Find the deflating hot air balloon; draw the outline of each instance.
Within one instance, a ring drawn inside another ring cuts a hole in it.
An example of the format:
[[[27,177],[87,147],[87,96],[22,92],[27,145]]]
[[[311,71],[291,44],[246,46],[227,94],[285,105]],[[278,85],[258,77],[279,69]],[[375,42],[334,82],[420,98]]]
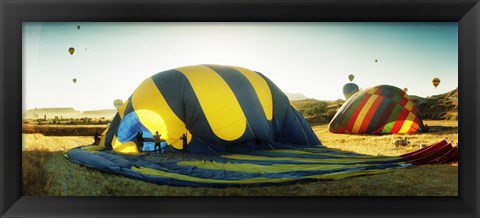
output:
[[[331,121],[329,125],[330,132],[337,133],[366,134],[410,133],[422,132],[426,130],[418,111],[413,102],[403,90],[393,86],[385,85],[380,85],[360,91],[345,102]]]
[[[267,145],[261,142],[269,141],[269,147],[319,144],[318,139],[301,114],[291,106],[286,96],[269,80],[260,74],[243,68],[214,65],[201,65],[180,68],[162,72],[145,79],[125,102],[124,110],[120,110],[112,122],[106,134],[105,146],[121,152],[137,151],[135,144],[132,140],[138,132],[142,132],[144,137],[152,137],[157,130],[173,149],[184,150],[182,142],[179,138],[186,132],[188,137],[188,151],[199,152],[207,151],[246,150]],[[240,142],[249,146],[237,146]]]
[[[354,78],[354,75],[352,74],[351,73],[348,77],[350,82],[352,82]]]
[[[432,83],[433,84],[436,89],[437,87],[440,83],[440,79],[438,78],[433,78]]]
[[[71,46],[68,50],[68,51],[72,56],[73,54],[75,51],[76,50],[72,47]]]
[[[113,103],[114,107],[118,110],[123,104],[123,100],[119,99],[115,99]]]
[[[343,93],[346,99],[348,99],[354,94],[359,91],[359,87],[356,84],[352,83],[348,83],[343,86]]]
[[[75,85],[77,81],[77,80],[78,79],[74,78],[72,80]]]

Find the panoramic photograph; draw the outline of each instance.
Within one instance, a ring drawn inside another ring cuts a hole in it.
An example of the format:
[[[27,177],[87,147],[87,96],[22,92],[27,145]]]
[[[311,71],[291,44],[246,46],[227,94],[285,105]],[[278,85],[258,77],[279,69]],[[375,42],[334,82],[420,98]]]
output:
[[[102,22],[24,22],[22,29],[22,111],[22,195],[27,196],[458,196],[458,26],[456,22],[271,22],[267,23],[175,22],[130,22],[126,23]]]

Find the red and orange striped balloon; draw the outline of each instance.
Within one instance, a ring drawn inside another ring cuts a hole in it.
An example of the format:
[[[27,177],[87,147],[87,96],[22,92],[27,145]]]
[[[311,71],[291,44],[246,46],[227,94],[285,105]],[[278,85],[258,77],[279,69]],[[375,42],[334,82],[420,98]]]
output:
[[[416,107],[413,102],[403,90],[393,86],[385,85],[381,85],[365,89],[348,99],[342,106],[329,124],[329,131],[333,133],[368,134],[412,133],[426,131],[425,127]]]

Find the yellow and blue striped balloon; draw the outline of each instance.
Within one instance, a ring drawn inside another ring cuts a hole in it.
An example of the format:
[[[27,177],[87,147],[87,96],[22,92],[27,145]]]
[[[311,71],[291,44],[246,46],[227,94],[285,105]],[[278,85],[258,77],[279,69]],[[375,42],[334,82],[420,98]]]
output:
[[[167,151],[176,151],[185,149],[190,152],[205,152],[244,151],[257,150],[263,148],[289,148],[312,145],[321,145],[319,140],[301,114],[291,106],[285,94],[267,78],[263,75],[245,68],[231,66],[213,65],[197,65],[177,68],[158,73],[146,79],[135,89],[133,93],[120,109],[107,131],[104,146],[123,153],[138,153],[135,143],[135,137],[138,132],[143,133],[143,138],[152,138],[154,133],[158,131],[169,146]],[[187,135],[187,148],[183,147],[183,141],[179,139],[183,134]]]

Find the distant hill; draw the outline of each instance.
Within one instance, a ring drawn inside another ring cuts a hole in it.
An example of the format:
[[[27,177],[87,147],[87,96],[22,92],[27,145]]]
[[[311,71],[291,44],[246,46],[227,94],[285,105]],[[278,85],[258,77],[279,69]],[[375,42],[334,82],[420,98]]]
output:
[[[308,99],[309,98],[304,95],[305,94],[299,93],[291,93],[285,92],[285,93],[291,102],[292,101],[296,101]]]
[[[437,95],[430,96],[426,98],[422,98],[417,96],[414,97],[410,96],[419,110],[421,115],[425,119],[451,119],[455,120],[458,119],[458,86],[457,88],[449,92]]]
[[[409,97],[417,106],[418,108],[418,105],[423,104],[427,102],[426,98],[414,95],[409,95]]]
[[[334,101],[325,101],[313,99],[303,99],[305,100],[291,101],[291,105],[301,113],[305,117],[308,122],[313,123],[328,123],[333,117],[345,101],[341,99]]]
[[[93,117],[91,118],[98,117],[103,117],[107,118],[111,117],[113,118],[117,112],[117,110],[113,109],[107,109],[103,110],[99,110],[83,111],[83,113],[82,114],[87,117]]]
[[[99,110],[83,111],[83,112],[75,110],[74,108],[37,108],[35,109],[30,109],[23,113],[23,119],[31,119],[44,118],[51,119],[56,117],[61,118],[81,118],[85,117],[94,118],[102,118],[100,117],[109,118],[113,118],[117,111],[114,109]]]
[[[443,99],[447,101],[452,103],[453,104],[458,106],[458,86],[457,88],[449,92],[437,95],[431,96],[430,97],[430,98],[435,99]]]

